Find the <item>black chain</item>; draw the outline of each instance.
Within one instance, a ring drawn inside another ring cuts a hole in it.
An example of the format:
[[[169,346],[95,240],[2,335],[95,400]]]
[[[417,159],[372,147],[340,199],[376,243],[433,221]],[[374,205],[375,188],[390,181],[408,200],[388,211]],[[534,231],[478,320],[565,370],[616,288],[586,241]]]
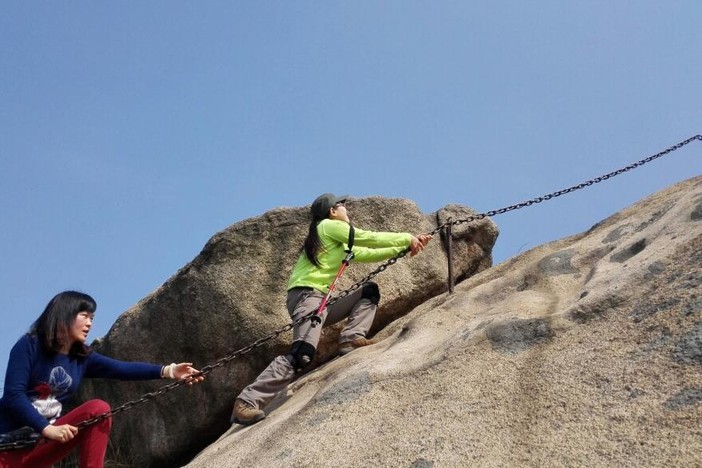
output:
[[[670,153],[696,140],[702,141],[702,135],[695,135],[665,150],[617,170],[582,183],[519,203],[454,221],[450,220],[438,226],[428,234],[433,235],[450,225],[458,225],[475,221],[531,206],[593,185],[634,169]],[[136,405],[150,400],[188,383],[194,377],[203,376],[258,347],[309,319],[313,314],[309,314],[296,320],[273,332],[267,336],[218,360],[214,363],[203,367],[201,371],[189,378],[176,381],[165,386],[154,392],[145,394],[138,399],[126,403],[105,413],[79,423],[78,428],[90,426],[131,408]],[[409,248],[379,266],[365,277],[337,295],[328,302],[327,307],[351,293],[409,253]],[[19,449],[35,445],[39,439],[12,442],[0,445],[0,451]]]
[[[20,449],[32,446],[36,444],[42,439],[41,434],[31,431],[27,431],[28,427],[13,432],[18,433],[16,434],[11,433],[2,435],[4,442],[0,444],[0,452]]]
[[[409,248],[399,253],[399,254],[382,264],[362,279],[355,283],[351,286],[337,295],[328,302],[328,305],[330,305],[349,294],[360,287],[374,277],[385,270],[390,266],[394,264],[401,258],[411,251]]]
[[[490,217],[523,208],[549,200],[593,185],[604,181],[621,174],[632,170],[645,164],[668,154],[696,140],[702,141],[702,135],[695,135],[658,153],[631,164],[625,167],[579,184],[519,203],[506,207],[471,216],[467,218],[441,224],[430,233],[432,236],[451,224],[458,225]]]
[[[203,367],[199,372],[187,378],[178,380],[168,384],[153,392],[147,393],[135,400],[129,401],[116,408],[86,420],[76,425],[77,428],[83,428],[93,425],[142,403],[153,399],[188,383],[195,377],[204,376],[210,373],[215,369],[221,367],[240,356],[248,353],[283,333],[291,330],[297,325],[310,318],[311,314],[291,322],[249,345],[239,349],[209,365]],[[33,446],[41,441],[48,440],[41,438],[39,434],[34,433],[31,438],[28,438],[0,444],[0,452],[25,448]]]
[[[209,365],[205,366],[196,374],[184,379],[178,380],[162,387],[157,391],[145,394],[136,400],[130,401],[108,412],[82,422],[75,427],[79,428],[89,426],[128,409],[138,404],[145,402],[170,391],[176,388],[189,383],[193,378],[207,375],[215,369],[223,366],[229,362],[237,358],[250,352],[283,333],[291,330],[297,325],[309,319],[309,315],[291,322],[249,345],[239,349]]]

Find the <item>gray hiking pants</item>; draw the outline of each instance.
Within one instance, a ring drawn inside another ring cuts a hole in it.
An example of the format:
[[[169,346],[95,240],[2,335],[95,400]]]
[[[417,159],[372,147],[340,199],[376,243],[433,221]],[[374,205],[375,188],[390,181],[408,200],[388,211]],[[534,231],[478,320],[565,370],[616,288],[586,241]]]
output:
[[[293,342],[301,340],[310,344],[316,348],[320,338],[322,327],[335,324],[348,317],[348,322],[341,332],[339,342],[342,343],[366,336],[372,324],[377,307],[370,299],[363,297],[363,288],[359,288],[346,296],[337,300],[330,306],[325,308],[322,318],[322,326],[313,327],[309,320],[295,326],[293,330]],[[237,397],[259,409],[265,406],[294,379],[295,371],[285,356],[278,356],[261,373],[254,382],[247,386]],[[318,308],[325,295],[318,291],[311,288],[294,288],[288,291],[286,305],[291,318],[295,320],[309,314]]]

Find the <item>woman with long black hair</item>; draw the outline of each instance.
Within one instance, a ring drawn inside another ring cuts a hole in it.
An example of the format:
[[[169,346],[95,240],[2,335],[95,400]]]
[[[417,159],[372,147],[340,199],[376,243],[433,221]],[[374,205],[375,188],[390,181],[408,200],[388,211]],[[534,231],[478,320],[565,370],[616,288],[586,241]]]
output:
[[[86,343],[96,308],[96,301],[87,294],[74,291],[65,291],[53,297],[28,333],[21,337],[11,350],[7,368],[3,395],[0,399],[0,443],[16,439],[19,434],[36,433],[45,438],[31,448],[0,452],[0,467],[41,467],[50,466],[69,455],[74,448],[80,447],[79,461],[82,468],[103,467],[112,420],[108,418],[79,430],[76,426],[82,422],[110,411],[107,402],[96,399],[90,400],[62,416],[63,405],[77,390],[82,378],[103,378],[125,380],[143,380],[164,378],[188,379],[188,385],[204,379],[190,363],[162,365],[114,360],[93,351]]]
[[[312,220],[302,250],[288,282],[286,306],[292,319],[296,320],[317,310],[327,294],[352,242],[355,262],[376,262],[391,259],[409,247],[411,256],[420,252],[432,237],[426,234],[417,236],[407,233],[375,232],[352,228],[345,204],[347,197],[327,193],[318,197],[311,205]],[[235,401],[231,422],[249,425],[266,418],[263,408],[268,403],[293,380],[295,373],[305,368],[313,359],[321,334],[321,327],[314,327],[308,319],[293,328],[293,343],[287,355],[276,357],[260,375],[238,395]],[[323,325],[330,325],[349,318],[340,335],[339,354],[345,354],[356,348],[373,344],[365,337],[371,327],[380,298],[379,288],[375,282],[368,282],[324,309],[320,318]]]

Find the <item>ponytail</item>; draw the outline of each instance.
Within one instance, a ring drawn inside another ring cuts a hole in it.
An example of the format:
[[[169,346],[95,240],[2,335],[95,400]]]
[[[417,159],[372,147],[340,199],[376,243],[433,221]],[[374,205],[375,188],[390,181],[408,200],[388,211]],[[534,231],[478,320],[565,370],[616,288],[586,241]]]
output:
[[[309,231],[304,243],[303,249],[308,260],[316,267],[320,266],[317,255],[322,245],[318,234],[317,227],[321,219],[313,219],[309,227]]]

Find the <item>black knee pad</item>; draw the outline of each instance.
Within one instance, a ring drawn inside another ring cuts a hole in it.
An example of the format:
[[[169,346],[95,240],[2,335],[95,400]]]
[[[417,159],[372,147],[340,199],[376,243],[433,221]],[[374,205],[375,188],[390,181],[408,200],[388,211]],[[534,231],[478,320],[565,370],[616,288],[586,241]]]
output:
[[[294,342],[289,352],[285,357],[297,373],[307,367],[312,361],[316,351],[315,347],[304,341],[300,340]]]
[[[377,305],[380,300],[380,293],[378,285],[374,282],[368,282],[363,284],[362,291],[362,297],[370,300],[373,304]]]

